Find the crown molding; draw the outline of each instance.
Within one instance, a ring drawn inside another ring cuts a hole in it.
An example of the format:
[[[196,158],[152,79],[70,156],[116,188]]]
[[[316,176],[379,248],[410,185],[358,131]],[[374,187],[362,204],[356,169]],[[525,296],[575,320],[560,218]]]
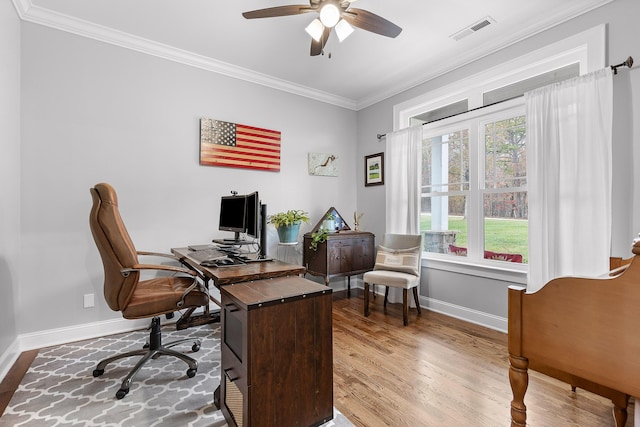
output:
[[[444,63],[440,66],[433,67],[429,73],[421,75],[412,80],[406,80],[401,84],[390,87],[359,100],[354,100],[311,88],[221,61],[136,36],[33,5],[31,0],[12,0],[19,16],[22,20],[53,28],[99,41],[223,75],[330,104],[351,110],[358,111],[425,83],[433,79],[494,53],[576,17],[616,0],[587,0],[580,4],[568,7],[554,15],[541,18],[545,21],[534,29],[526,28],[514,34],[497,45],[492,44],[479,49],[474,49],[466,54],[457,56],[455,61]]]
[[[458,55],[445,63],[438,64],[427,74],[421,75],[416,79],[405,81],[401,84],[389,87],[385,90],[357,101],[355,109],[357,111],[382,101],[400,93],[404,92],[471,63],[552,28],[616,0],[585,0],[583,3],[569,7],[553,15],[542,17],[540,22],[533,28],[525,28],[508,38],[504,39],[498,44],[491,43],[469,51],[464,54]]]
[[[252,83],[257,84],[352,110],[356,109],[356,101],[311,88],[231,64],[130,34],[33,5],[30,0],[12,0],[21,20],[45,26],[117,46],[154,56],[193,67],[213,72]]]

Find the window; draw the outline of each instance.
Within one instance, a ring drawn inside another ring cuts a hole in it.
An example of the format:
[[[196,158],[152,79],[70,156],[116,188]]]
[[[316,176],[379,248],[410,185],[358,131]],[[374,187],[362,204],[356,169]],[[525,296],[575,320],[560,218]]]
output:
[[[465,258],[477,262],[488,260],[492,262],[526,263],[528,256],[526,168],[526,133],[522,99],[465,114],[425,126],[422,155],[421,231],[425,240],[425,252]]]
[[[519,95],[528,90],[605,67],[606,25],[601,25],[515,58],[479,73],[444,86],[434,85],[434,90],[394,105],[394,130],[423,122],[424,138],[421,225],[427,246],[423,256],[429,260],[429,267],[460,273],[526,283],[528,243],[521,247],[520,242],[527,242],[528,198],[526,184],[526,142],[523,100]],[[504,254],[522,255],[522,262],[515,258]]]

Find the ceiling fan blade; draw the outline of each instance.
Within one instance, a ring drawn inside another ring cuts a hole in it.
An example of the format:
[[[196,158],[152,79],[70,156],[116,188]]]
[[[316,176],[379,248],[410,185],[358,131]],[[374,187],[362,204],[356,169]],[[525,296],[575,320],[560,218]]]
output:
[[[397,37],[401,33],[402,28],[383,18],[373,13],[366,10],[355,8],[350,8],[342,13],[342,17],[350,24],[356,27],[385,36],[393,38]]]
[[[286,6],[281,6],[262,9],[245,12],[242,15],[247,19],[264,18],[284,16],[294,15],[306,13],[316,11],[314,10],[318,9],[308,5],[290,5]]]
[[[324,48],[331,33],[331,28],[325,27],[320,41],[316,41],[313,37],[311,43],[310,55],[315,56],[320,55],[323,51]]]

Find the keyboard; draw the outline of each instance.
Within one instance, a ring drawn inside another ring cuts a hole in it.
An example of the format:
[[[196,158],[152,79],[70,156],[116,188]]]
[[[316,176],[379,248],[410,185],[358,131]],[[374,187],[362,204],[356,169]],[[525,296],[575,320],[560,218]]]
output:
[[[190,251],[188,255],[189,257],[194,259],[199,262],[207,261],[225,258],[228,256],[228,253],[222,251],[214,248],[209,248],[211,249],[207,249],[192,251]]]

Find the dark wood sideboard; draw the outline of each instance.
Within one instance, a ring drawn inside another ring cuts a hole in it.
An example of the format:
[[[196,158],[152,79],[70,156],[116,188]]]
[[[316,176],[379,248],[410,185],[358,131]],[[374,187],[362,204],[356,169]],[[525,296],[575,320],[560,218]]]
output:
[[[244,427],[253,426],[318,426],[333,419],[332,292],[330,288],[297,276],[292,276],[221,286],[222,311],[221,380],[221,409],[230,426]]]
[[[317,244],[319,248],[315,251],[309,248],[312,238],[310,233],[305,234],[303,240],[303,264],[309,274],[324,277],[327,286],[331,278],[345,275],[348,279],[348,287],[350,291],[350,276],[363,273],[372,270],[375,262],[375,235],[369,232],[344,230],[328,234],[326,242]]]

